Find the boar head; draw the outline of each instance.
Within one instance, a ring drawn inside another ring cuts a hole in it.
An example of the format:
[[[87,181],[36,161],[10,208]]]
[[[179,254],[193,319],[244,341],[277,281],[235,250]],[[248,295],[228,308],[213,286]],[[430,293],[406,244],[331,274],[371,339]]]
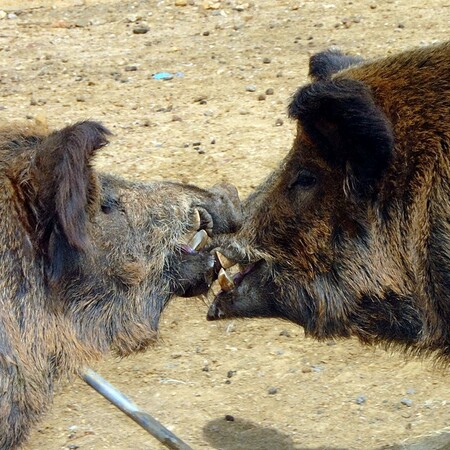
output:
[[[222,288],[209,309],[207,319],[212,320],[236,317],[274,317],[286,319],[303,326],[307,334],[320,339],[355,335],[365,342],[392,342],[414,346],[423,337],[422,346],[434,349],[446,339],[450,314],[447,299],[448,277],[444,276],[442,249],[447,239],[440,231],[448,229],[446,209],[448,192],[439,193],[439,176],[446,173],[448,161],[437,172],[435,162],[442,160],[441,149],[448,149],[450,132],[444,118],[448,111],[448,76],[449,43],[369,63],[350,58],[339,59],[339,52],[325,53],[311,59],[310,72],[314,82],[298,89],[289,106],[289,115],[297,122],[297,133],[292,148],[279,167],[245,202],[244,225],[234,238],[219,239],[218,247],[227,268],[234,262],[240,263],[240,271],[232,277],[222,270],[219,276]],[[426,256],[432,241],[438,256]],[[441,234],[432,237],[430,224]],[[433,298],[438,291],[443,294]]]
[[[52,326],[48,322],[59,321],[70,336],[57,338],[65,348],[60,354],[70,353],[71,345],[76,349],[68,359],[84,358],[76,340],[84,341],[90,352],[103,352],[112,348],[122,355],[144,348],[154,339],[160,315],[169,299],[176,295],[189,296],[205,293],[211,285],[214,259],[205,248],[206,240],[219,234],[237,231],[240,223],[240,206],[236,189],[227,185],[215,186],[209,190],[173,182],[137,183],[93,171],[92,163],[95,152],[106,144],[109,131],[100,124],[93,122],[81,122],[49,134],[40,130],[5,130],[1,134],[3,185],[2,209],[4,218],[2,238],[2,278],[9,294],[2,295],[4,321],[14,323],[21,320],[14,312],[21,308],[34,310],[34,315],[22,312],[24,329],[32,333],[41,327],[47,327],[47,344],[40,343],[42,355],[59,344],[52,342]]]

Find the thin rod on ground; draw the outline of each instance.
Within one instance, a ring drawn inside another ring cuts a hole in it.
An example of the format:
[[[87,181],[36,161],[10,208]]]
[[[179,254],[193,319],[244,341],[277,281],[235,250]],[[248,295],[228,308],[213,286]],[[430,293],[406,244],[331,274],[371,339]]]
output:
[[[145,412],[141,410],[130,400],[118,390],[99,375],[91,369],[87,368],[78,373],[84,381],[123,412],[127,415],[168,448],[175,450],[192,450],[192,448],[182,441],[155,419]]]

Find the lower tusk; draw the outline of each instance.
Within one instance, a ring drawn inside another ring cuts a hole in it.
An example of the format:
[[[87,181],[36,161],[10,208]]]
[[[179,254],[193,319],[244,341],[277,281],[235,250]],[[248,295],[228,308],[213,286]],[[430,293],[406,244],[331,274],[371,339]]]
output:
[[[195,234],[189,243],[189,246],[195,250],[199,250],[203,248],[206,244],[208,239],[208,235],[206,231],[202,229]]]
[[[224,292],[228,292],[234,289],[235,285],[233,281],[229,275],[227,274],[223,268],[221,268],[218,275],[218,281],[221,288]]]
[[[227,269],[232,267],[236,265],[237,263],[231,260],[221,253],[217,251],[216,254],[216,256],[222,268]]]

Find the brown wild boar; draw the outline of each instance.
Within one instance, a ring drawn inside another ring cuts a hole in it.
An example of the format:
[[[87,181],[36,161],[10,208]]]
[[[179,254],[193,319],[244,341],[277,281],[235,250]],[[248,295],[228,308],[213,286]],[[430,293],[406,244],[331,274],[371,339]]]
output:
[[[220,276],[222,289],[208,311],[208,320],[236,317],[278,317],[300,324],[309,336],[320,339],[355,336],[365,343],[397,344],[413,353],[432,354],[448,364],[450,357],[450,41],[368,62],[329,51],[312,57],[310,63],[311,83],[300,88],[293,97],[288,112],[297,123],[297,134],[292,148],[279,167],[246,201],[244,224],[236,236],[218,241],[222,255],[241,264],[241,271],[232,279],[222,270]],[[232,262],[224,260],[227,268]]]
[[[146,349],[156,338],[160,314],[173,295],[191,296],[207,291],[214,259],[204,248],[206,237],[237,230],[240,223],[240,207],[236,191],[228,185],[217,186],[209,190],[171,182],[138,183],[96,173],[92,167],[93,153],[107,143],[108,130],[96,122],[81,122],[50,134],[42,130],[12,127],[0,131],[0,256],[0,450],[14,448],[24,441],[31,426],[49,406],[55,381],[100,357],[111,350],[121,356]]]

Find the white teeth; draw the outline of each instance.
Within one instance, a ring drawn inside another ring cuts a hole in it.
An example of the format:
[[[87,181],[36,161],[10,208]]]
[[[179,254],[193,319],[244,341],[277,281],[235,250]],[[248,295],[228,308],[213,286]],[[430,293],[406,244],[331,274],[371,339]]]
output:
[[[224,292],[228,292],[232,290],[235,286],[234,282],[231,277],[227,274],[223,268],[221,268],[218,275],[218,281],[221,288]]]
[[[201,224],[201,217],[200,213],[198,209],[195,209],[194,216],[193,220],[192,229],[197,230],[200,228]]]
[[[205,246],[207,242],[208,238],[208,234],[205,230],[201,229],[195,234],[189,243],[189,246],[195,250],[199,250]]]
[[[217,251],[216,254],[218,260],[222,268],[226,269],[230,268],[236,265],[238,263],[236,263]]]

